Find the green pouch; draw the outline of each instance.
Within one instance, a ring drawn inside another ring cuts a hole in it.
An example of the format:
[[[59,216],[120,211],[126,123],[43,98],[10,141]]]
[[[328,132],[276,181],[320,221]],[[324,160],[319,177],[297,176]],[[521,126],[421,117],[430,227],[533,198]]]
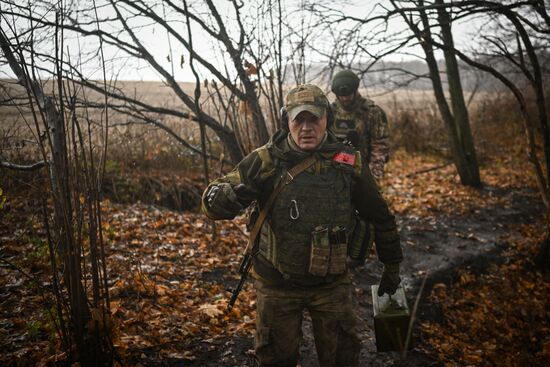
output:
[[[355,225],[350,237],[348,249],[348,255],[351,259],[363,264],[369,255],[373,245],[374,239],[374,226],[370,223],[363,221],[355,212]]]
[[[341,227],[337,227],[332,229],[330,237],[330,263],[328,272],[331,274],[343,274],[346,270],[347,248],[347,243],[346,232],[345,228]]]
[[[312,237],[310,255],[309,273],[315,276],[326,276],[329,266],[330,250],[331,252],[328,227],[318,226],[312,233]]]

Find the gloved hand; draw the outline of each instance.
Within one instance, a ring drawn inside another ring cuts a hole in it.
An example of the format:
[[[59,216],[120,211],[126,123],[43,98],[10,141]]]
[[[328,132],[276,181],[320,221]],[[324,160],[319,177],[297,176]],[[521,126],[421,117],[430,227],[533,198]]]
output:
[[[382,296],[385,292],[389,295],[393,295],[396,291],[401,281],[399,274],[399,263],[389,263],[384,265],[384,269],[379,286],[378,291],[378,296]]]
[[[243,207],[239,202],[236,194],[230,183],[218,183],[210,186],[205,194],[205,204],[209,210],[225,218],[233,218]]]
[[[358,260],[348,257],[347,260],[347,265],[349,269],[354,269],[365,265],[365,260]]]

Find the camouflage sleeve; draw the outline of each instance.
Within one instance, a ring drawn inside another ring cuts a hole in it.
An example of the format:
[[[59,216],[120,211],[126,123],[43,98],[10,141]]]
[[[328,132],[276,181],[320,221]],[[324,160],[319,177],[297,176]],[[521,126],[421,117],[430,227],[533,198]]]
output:
[[[369,165],[372,173],[377,180],[380,180],[384,174],[384,167],[389,158],[390,149],[389,148],[389,138],[387,117],[384,111],[379,106],[374,106],[369,109],[369,119],[371,127],[371,156]]]
[[[402,262],[403,256],[394,215],[390,211],[386,202],[380,193],[376,182],[367,164],[363,164],[356,179],[356,183],[354,187],[353,198],[356,209],[361,217],[366,221],[372,223],[375,228],[375,241],[378,258],[384,263],[391,263]]]
[[[275,170],[269,151],[263,146],[250,153],[229,173],[211,182],[204,191],[202,198],[202,210],[210,219],[231,219],[237,215],[242,209],[248,207],[252,201],[257,200],[260,196],[262,192],[262,186],[266,179],[272,176]],[[229,196],[222,189],[217,195],[225,196],[220,198],[222,202],[228,204],[220,206],[209,204],[207,197],[212,187],[221,184],[229,184],[233,190]]]

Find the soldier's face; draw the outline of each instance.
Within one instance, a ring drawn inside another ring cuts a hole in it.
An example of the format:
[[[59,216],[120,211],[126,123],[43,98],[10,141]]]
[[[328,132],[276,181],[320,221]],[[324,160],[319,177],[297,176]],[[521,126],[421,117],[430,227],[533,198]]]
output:
[[[305,151],[312,150],[318,147],[323,138],[327,128],[327,120],[326,113],[320,118],[319,118],[309,111],[301,111],[295,118],[295,119],[289,122],[289,127],[290,133],[294,141],[298,146],[301,149]]]
[[[354,101],[355,93],[352,93],[352,94],[345,96],[337,96],[338,99],[342,105],[342,106],[347,107],[351,106],[352,105]]]

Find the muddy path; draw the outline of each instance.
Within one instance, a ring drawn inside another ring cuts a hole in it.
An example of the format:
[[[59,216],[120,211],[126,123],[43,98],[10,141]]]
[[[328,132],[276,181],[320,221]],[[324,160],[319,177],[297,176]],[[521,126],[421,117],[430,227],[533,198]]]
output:
[[[464,215],[456,216],[444,214],[422,217],[404,215],[397,217],[405,258],[402,267],[402,278],[407,290],[410,305],[413,304],[423,278],[427,278],[426,285],[422,294],[417,314],[417,323],[428,320],[434,321],[440,318],[437,308],[430,304],[428,297],[434,284],[439,283],[451,284],[455,281],[457,269],[465,269],[477,273],[483,272],[488,263],[503,261],[500,253],[507,245],[503,238],[518,225],[531,222],[542,213],[542,206],[534,191],[527,189],[498,189],[489,187],[484,189],[484,195],[496,195],[503,199],[500,204],[480,209]],[[354,269],[352,273],[357,305],[357,311],[360,321],[360,337],[362,341],[361,366],[382,366],[403,365],[398,352],[377,353],[373,329],[372,306],[370,287],[378,282],[383,266],[373,258],[362,267]],[[207,366],[253,366],[253,336],[230,338],[221,338],[209,340],[196,340],[185,347],[193,350],[198,358],[192,362],[163,361],[162,365]],[[311,325],[307,312],[303,325],[303,340],[300,350],[300,366],[305,367],[318,367]],[[408,353],[405,365],[410,366],[438,366],[439,364],[419,348],[414,348]],[[413,335],[416,345],[423,343],[417,327]]]
[[[542,213],[543,208],[535,193],[530,190],[505,190],[485,187],[483,195],[496,195],[503,198],[504,205],[498,205],[481,209],[462,216],[438,215],[425,217],[403,216],[397,217],[405,258],[402,264],[402,277],[411,308],[424,277],[426,277],[426,284],[421,297],[417,317],[417,323],[427,320],[436,320],[440,318],[437,308],[430,304],[428,297],[434,284],[439,283],[451,284],[455,281],[457,269],[467,269],[475,273],[483,272],[489,263],[503,261],[499,254],[507,245],[503,238],[518,225],[531,222]],[[383,267],[378,261],[370,261],[362,268],[353,271],[353,280],[355,285],[358,315],[362,323],[361,328],[362,350],[360,366],[381,366],[400,365],[398,352],[377,353],[373,329],[372,304],[370,286],[377,283]],[[302,349],[302,367],[318,367],[309,325],[305,325],[305,344]],[[422,366],[439,365],[428,356],[415,347],[407,355],[406,366]],[[414,335],[417,344],[423,342],[416,327]]]

